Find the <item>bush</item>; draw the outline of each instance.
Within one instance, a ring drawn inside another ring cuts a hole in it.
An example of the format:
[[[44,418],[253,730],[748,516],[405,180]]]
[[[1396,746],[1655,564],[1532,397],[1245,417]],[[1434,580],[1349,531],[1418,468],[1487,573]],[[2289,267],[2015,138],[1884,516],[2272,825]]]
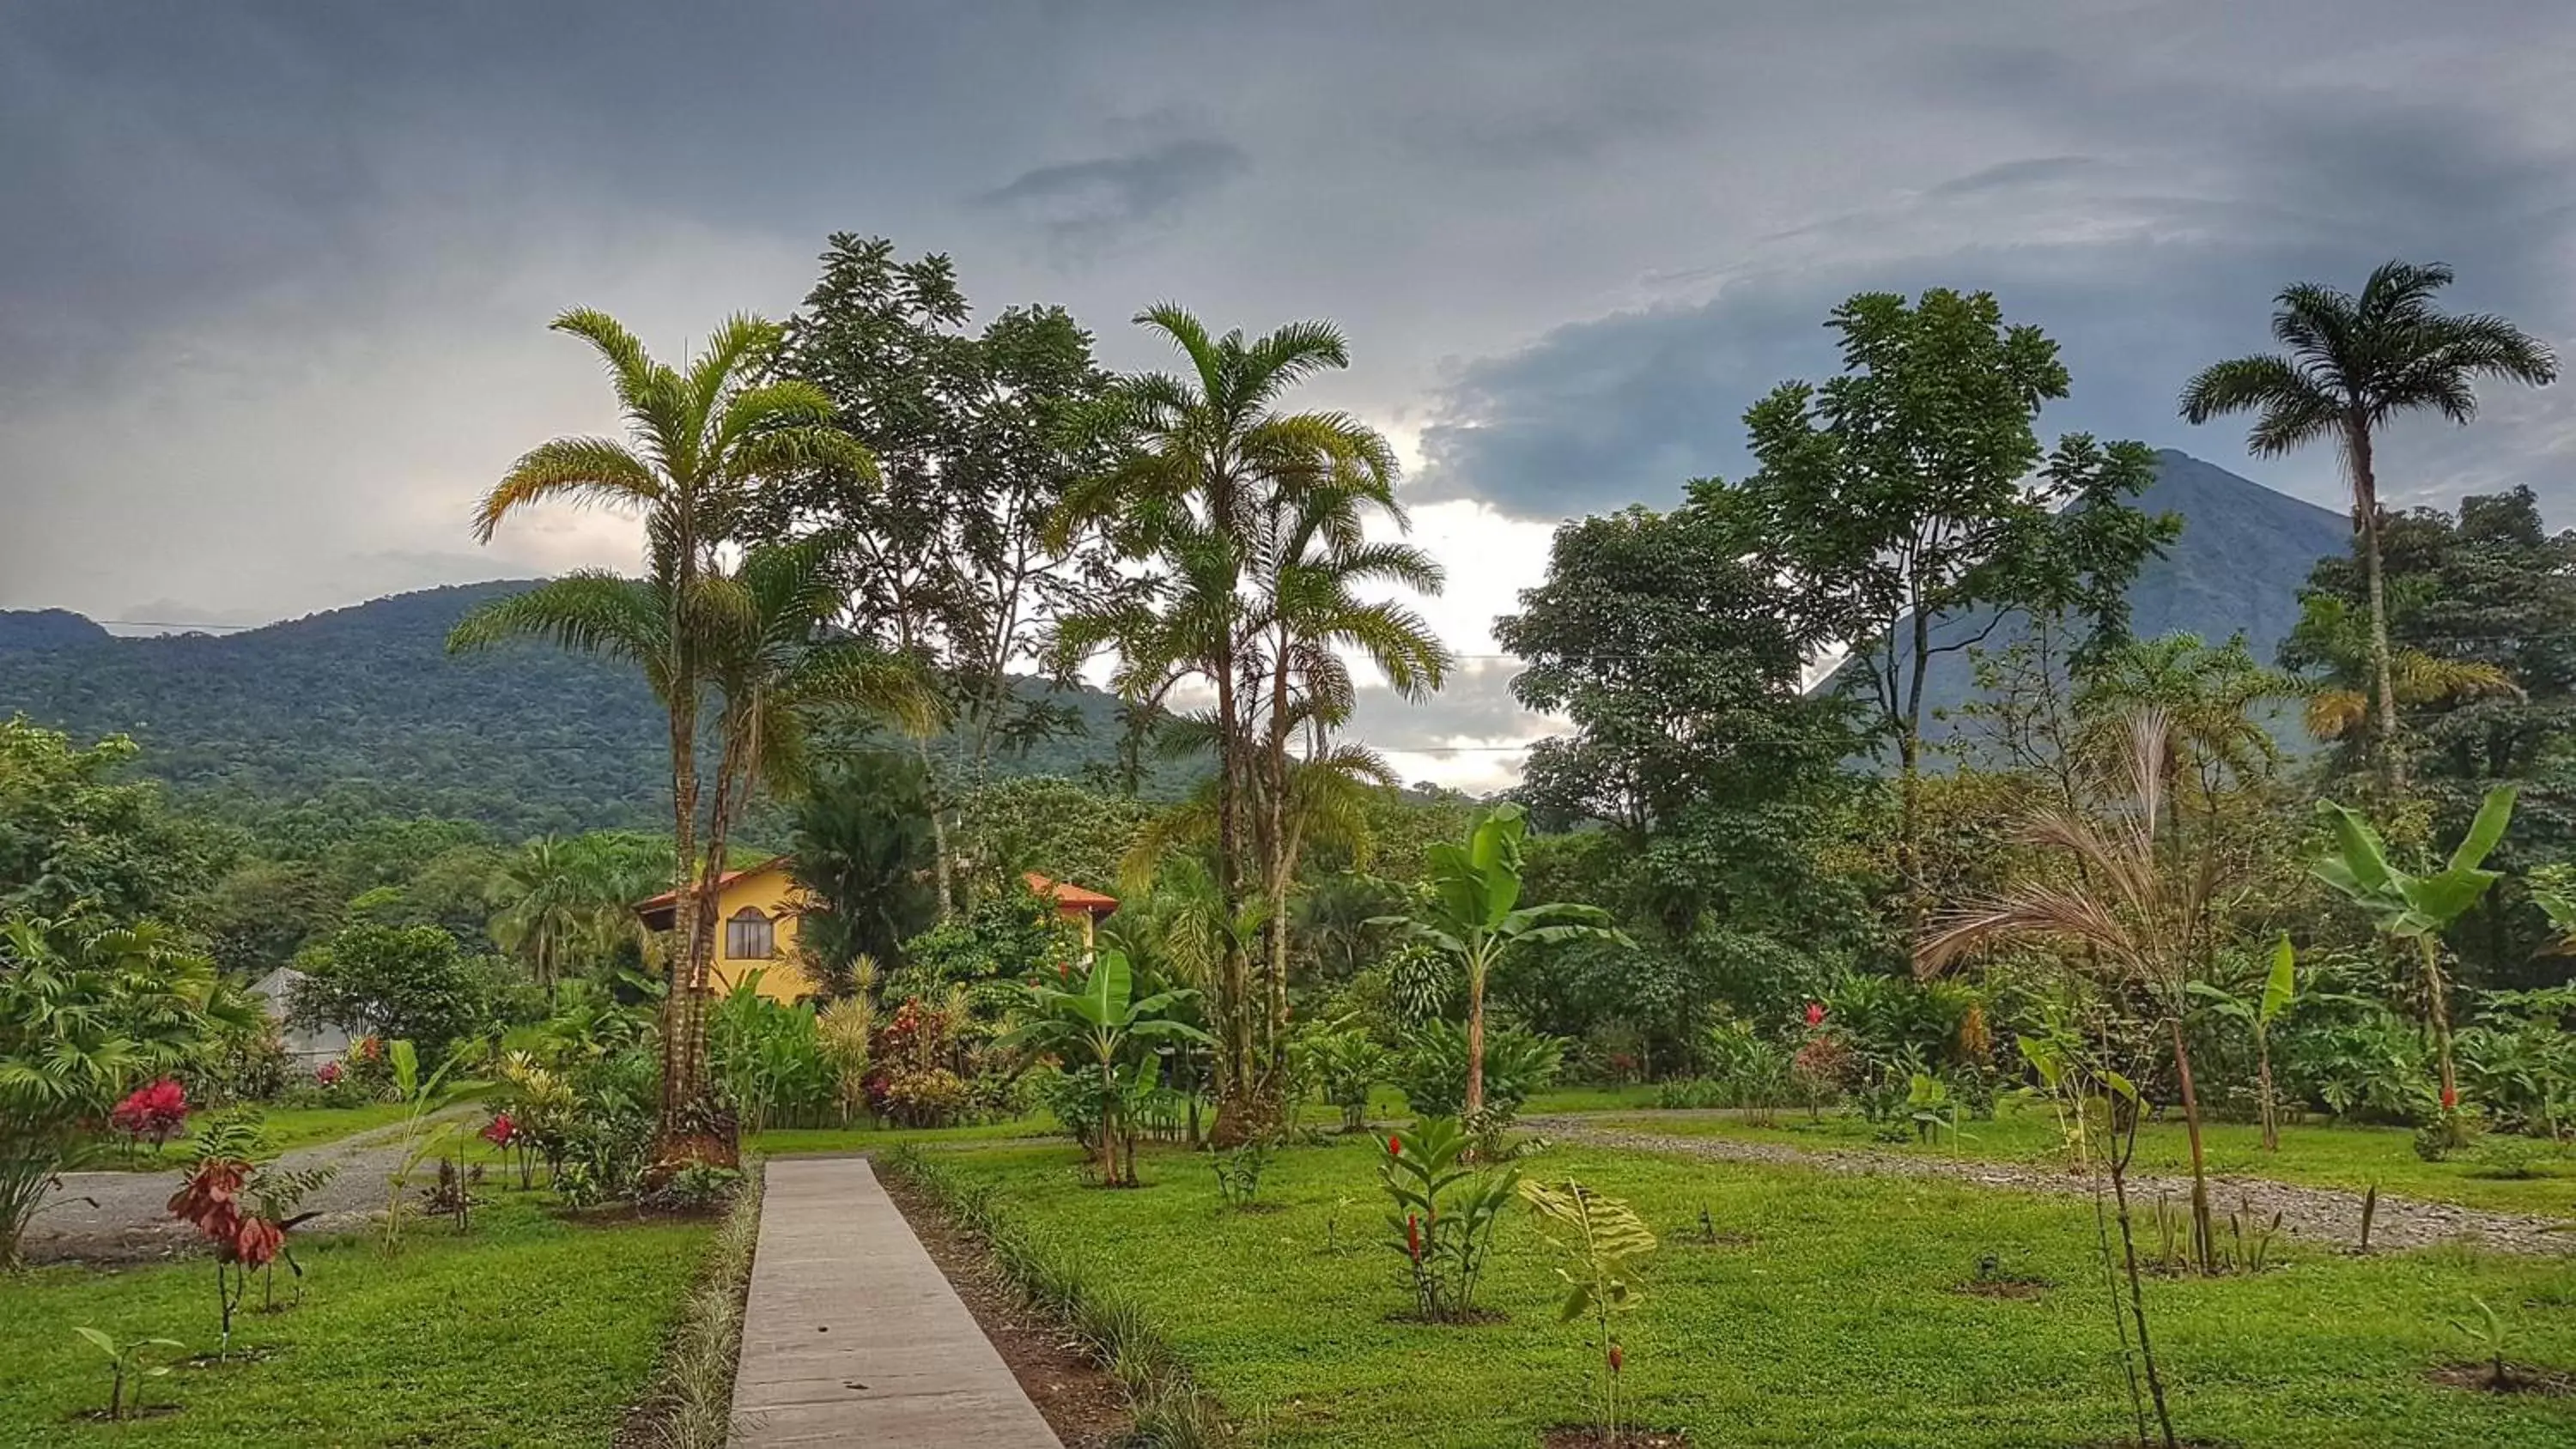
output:
[[[2476,1146],[2470,1176],[2492,1179],[2519,1180],[2543,1177],[2542,1164],[2546,1150],[2542,1144],[2526,1137],[2499,1134],[2488,1137]]]
[[[2476,1144],[2482,1132],[2482,1124],[2472,1111],[2460,1110],[2437,1115],[2433,1120],[2418,1128],[2413,1137],[2413,1147],[2418,1157],[2427,1162],[2442,1162]]]
[[[1451,1021],[1425,1023],[1397,1065],[1392,1077],[1417,1116],[1454,1118],[1463,1110],[1467,1072],[1465,1027]],[[1532,1093],[1554,1081],[1563,1051],[1559,1041],[1516,1027],[1489,1027],[1486,1036],[1483,1079],[1486,1113],[1509,1120]]]
[[[1363,1130],[1370,1093],[1379,1082],[1387,1079],[1393,1056],[1363,1033],[1355,1030],[1313,1034],[1299,1043],[1308,1074],[1315,1081],[1327,1102],[1341,1110],[1343,1132],[1354,1133]]]

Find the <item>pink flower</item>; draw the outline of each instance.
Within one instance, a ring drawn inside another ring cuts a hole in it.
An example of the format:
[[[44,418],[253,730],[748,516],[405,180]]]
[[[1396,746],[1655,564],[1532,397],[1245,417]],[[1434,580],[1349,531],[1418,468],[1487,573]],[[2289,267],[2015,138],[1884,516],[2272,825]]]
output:
[[[1821,1002],[1810,1001],[1805,1008],[1805,1023],[1811,1029],[1820,1027],[1826,1019],[1827,1009]]]
[[[314,1070],[315,1079],[324,1088],[335,1086],[344,1078],[345,1070],[341,1062],[335,1060],[324,1062]]]
[[[507,1111],[496,1112],[479,1134],[484,1139],[498,1146],[508,1146],[515,1140],[517,1133],[513,1119]]]
[[[183,1125],[190,1110],[183,1087],[176,1080],[162,1079],[133,1092],[111,1111],[111,1124],[119,1131],[135,1137],[151,1137],[157,1146]]]

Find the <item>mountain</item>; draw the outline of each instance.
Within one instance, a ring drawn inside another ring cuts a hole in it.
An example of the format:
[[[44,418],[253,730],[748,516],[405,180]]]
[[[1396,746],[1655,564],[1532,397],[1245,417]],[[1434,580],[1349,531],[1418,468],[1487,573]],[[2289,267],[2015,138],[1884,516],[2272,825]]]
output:
[[[2135,506],[2149,515],[2172,513],[2183,519],[2182,532],[2161,557],[2146,562],[2128,591],[2132,632],[2141,639],[2188,631],[2215,645],[2241,632],[2256,659],[2268,664],[2300,616],[2298,594],[2318,560],[2347,551],[2351,538],[2351,521],[2343,515],[2285,495],[2177,450],[2159,450],[2155,480],[2139,495]],[[1941,738],[1949,728],[1934,717],[1975,697],[1971,662],[1965,650],[1934,654],[1925,685],[1927,739]],[[1934,621],[1934,645],[1974,637],[1993,617],[1983,613]],[[2022,635],[2017,621],[2005,621],[1979,647],[1996,653]]]
[[[0,652],[46,649],[101,641],[111,637],[103,627],[82,615],[61,608],[30,611],[0,610]]]
[[[0,718],[16,712],[85,740],[123,731],[144,747],[139,767],[221,814],[256,815],[287,809],[437,815],[482,821],[507,838],[601,827],[668,828],[667,726],[658,706],[631,670],[531,641],[464,658],[445,652],[446,634],[474,606],[531,586],[515,580],[418,591],[220,637],[200,634],[118,639],[76,613],[0,614]],[[1073,709],[1089,732],[1043,741],[997,765],[1003,772],[1071,775],[1116,758],[1115,700],[1092,689],[1057,690],[1029,679],[1020,687]]]

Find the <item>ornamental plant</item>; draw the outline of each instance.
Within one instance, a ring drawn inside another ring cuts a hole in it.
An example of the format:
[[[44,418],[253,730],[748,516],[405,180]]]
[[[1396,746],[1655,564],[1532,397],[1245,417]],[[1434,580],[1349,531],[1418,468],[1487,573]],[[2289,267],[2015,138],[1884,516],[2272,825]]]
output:
[[[1479,1172],[1465,1163],[1473,1139],[1454,1117],[1431,1117],[1421,1120],[1411,1132],[1395,1132],[1380,1140],[1379,1176],[1391,1206],[1388,1218],[1394,1250],[1404,1258],[1417,1313],[1425,1321],[1455,1323],[1473,1320],[1475,1292],[1503,1211],[1512,1199],[1518,1173],[1507,1167]]]
[[[116,1106],[110,1114],[110,1125],[136,1146],[148,1138],[156,1156],[171,1137],[184,1127],[191,1109],[184,1088],[176,1079],[163,1078],[135,1090]]]
[[[1558,1311],[1561,1324],[1589,1320],[1600,1364],[1599,1387],[1600,1425],[1605,1443],[1620,1443],[1620,1390],[1625,1355],[1613,1328],[1613,1315],[1632,1310],[1640,1298],[1633,1277],[1635,1261],[1658,1246],[1654,1235],[1626,1202],[1600,1195],[1570,1177],[1558,1185],[1529,1179],[1518,1184],[1519,1196],[1532,1207],[1546,1241],[1570,1261],[1556,1269],[1569,1290]]]
[[[166,1363],[148,1363],[144,1357],[145,1350],[155,1349],[181,1349],[185,1345],[168,1338],[140,1338],[122,1343],[103,1331],[87,1326],[78,1326],[72,1331],[108,1358],[113,1376],[107,1418],[116,1422],[141,1409],[141,1378],[166,1376],[171,1370]],[[133,1397],[129,1402],[125,1391],[129,1379],[135,1380]]]

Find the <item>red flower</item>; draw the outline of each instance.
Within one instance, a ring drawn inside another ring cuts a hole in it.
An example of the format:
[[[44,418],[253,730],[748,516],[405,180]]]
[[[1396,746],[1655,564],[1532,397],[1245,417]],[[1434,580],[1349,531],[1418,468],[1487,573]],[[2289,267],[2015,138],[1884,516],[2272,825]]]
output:
[[[184,1124],[190,1109],[182,1086],[174,1080],[163,1079],[136,1090],[113,1109],[110,1120],[115,1129],[133,1137],[150,1137],[157,1147]]]
[[[1400,1157],[1402,1149],[1400,1138],[1391,1134],[1387,1141],[1387,1149],[1390,1156]]]
[[[360,1060],[372,1062],[381,1058],[383,1048],[380,1039],[373,1035],[360,1039],[356,1046],[356,1054]]]
[[[2455,1087],[2444,1087],[2441,1092],[2441,1105],[2446,1112],[2456,1110],[2459,1104],[2459,1093]]]
[[[324,1087],[336,1086],[343,1078],[345,1070],[341,1062],[334,1060],[325,1062],[316,1068],[314,1074],[317,1082]]]
[[[1407,1220],[1407,1245],[1410,1258],[1418,1265],[1422,1257],[1421,1235],[1418,1216],[1408,1213]]]
[[[496,1112],[479,1134],[484,1139],[498,1146],[508,1146],[514,1141],[517,1134],[513,1119],[507,1111]]]
[[[272,1221],[256,1217],[242,1220],[236,1229],[228,1247],[229,1254],[235,1261],[252,1268],[263,1267],[275,1258],[282,1247],[284,1236],[283,1227]]]
[[[1811,1029],[1820,1027],[1826,1019],[1827,1009],[1821,1002],[1810,1001],[1805,1008],[1805,1023]]]

